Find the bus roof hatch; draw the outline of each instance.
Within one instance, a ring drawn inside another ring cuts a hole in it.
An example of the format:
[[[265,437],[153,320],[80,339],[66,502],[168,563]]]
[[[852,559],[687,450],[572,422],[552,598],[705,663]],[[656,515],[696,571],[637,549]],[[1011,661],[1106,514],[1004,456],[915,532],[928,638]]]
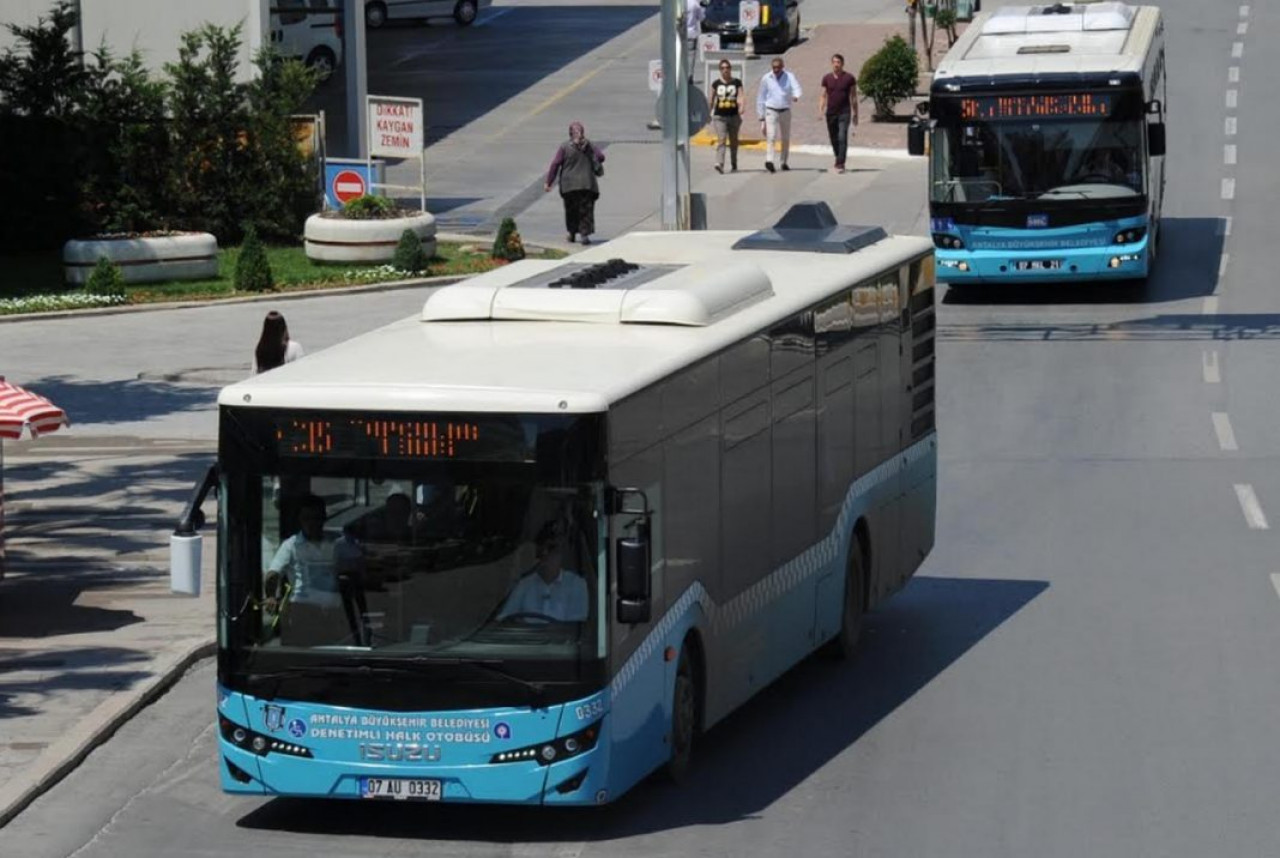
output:
[[[772,228],[761,230],[739,240],[733,245],[733,249],[810,252],[849,254],[875,243],[887,237],[883,228],[876,226],[840,225],[826,202],[809,201],[793,205]]]

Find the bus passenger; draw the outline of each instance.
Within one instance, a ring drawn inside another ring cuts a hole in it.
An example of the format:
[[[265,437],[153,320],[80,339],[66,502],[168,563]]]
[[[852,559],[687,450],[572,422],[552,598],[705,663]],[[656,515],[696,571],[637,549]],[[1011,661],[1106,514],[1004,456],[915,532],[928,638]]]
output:
[[[359,547],[346,538],[334,539],[325,535],[324,528],[327,515],[324,500],[314,495],[308,495],[301,500],[298,516],[301,529],[281,543],[268,568],[264,588],[266,592],[265,607],[269,613],[280,613],[284,626],[282,636],[287,644],[306,645],[334,642],[344,636],[344,605],[340,578],[348,578],[360,567]]]
[[[498,616],[499,620],[514,616],[527,615],[562,622],[583,622],[589,617],[589,597],[586,582],[578,573],[563,568],[563,541],[553,524],[543,526],[536,539],[537,560],[534,567],[519,580],[507,598]]]

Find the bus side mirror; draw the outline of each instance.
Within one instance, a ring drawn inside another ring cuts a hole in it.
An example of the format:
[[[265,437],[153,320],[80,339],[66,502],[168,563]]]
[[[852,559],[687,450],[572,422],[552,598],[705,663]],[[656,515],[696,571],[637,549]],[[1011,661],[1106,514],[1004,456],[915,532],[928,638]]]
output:
[[[633,624],[648,622],[651,616],[651,568],[649,530],[647,522],[637,524],[635,535],[619,539],[616,546],[617,593],[618,599],[616,609],[617,620],[622,623]]]
[[[921,116],[917,115],[910,118],[907,131],[908,152],[912,156],[925,156],[925,144],[928,121]]]
[[[1166,154],[1166,127],[1164,123],[1155,123],[1148,126],[1148,142],[1149,154],[1154,157],[1163,156]]]

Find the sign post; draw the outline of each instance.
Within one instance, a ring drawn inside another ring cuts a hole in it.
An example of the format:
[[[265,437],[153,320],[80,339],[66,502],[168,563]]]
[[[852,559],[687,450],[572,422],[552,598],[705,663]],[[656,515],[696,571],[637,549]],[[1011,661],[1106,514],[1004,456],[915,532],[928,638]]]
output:
[[[424,112],[422,99],[369,95],[367,99],[368,137],[368,149],[367,158],[372,176],[372,159],[376,157],[400,159],[417,159],[419,163],[420,181],[417,187],[420,197],[420,210],[425,212],[425,171]],[[371,188],[387,188],[412,190],[414,186],[396,185],[370,182]]]
[[[758,0],[742,0],[739,4],[739,26],[745,30],[744,53],[747,58],[756,58],[756,53],[753,38],[753,30],[758,25],[760,18],[760,5]]]

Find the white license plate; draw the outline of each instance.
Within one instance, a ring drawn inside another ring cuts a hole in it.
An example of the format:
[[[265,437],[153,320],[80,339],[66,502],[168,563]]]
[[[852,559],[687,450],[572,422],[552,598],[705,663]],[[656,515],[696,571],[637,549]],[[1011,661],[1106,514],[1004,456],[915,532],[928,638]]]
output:
[[[434,779],[409,779],[362,777],[360,781],[361,798],[389,798],[399,800],[415,800],[438,801],[442,799],[442,781]]]
[[[1031,270],[1057,270],[1062,268],[1062,260],[1023,260],[1015,263],[1016,270],[1024,271]]]

